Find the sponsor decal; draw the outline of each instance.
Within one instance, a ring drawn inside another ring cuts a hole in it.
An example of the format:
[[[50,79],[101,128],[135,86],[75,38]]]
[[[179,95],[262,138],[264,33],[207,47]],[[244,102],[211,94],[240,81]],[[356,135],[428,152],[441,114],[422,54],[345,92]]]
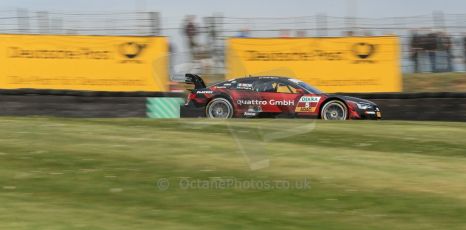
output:
[[[299,102],[312,103],[318,103],[320,101],[321,97],[319,96],[304,96],[300,98]]]
[[[373,63],[376,61],[370,59],[376,52],[376,45],[363,42],[361,42],[353,45],[352,50],[352,52],[354,55],[358,60],[354,61],[355,64],[366,63]]]
[[[126,58],[122,62],[122,63],[126,63],[130,62],[135,63],[142,63],[142,60],[138,60],[138,57],[140,57],[142,53],[146,50],[147,46],[146,44],[141,44],[134,42],[128,42],[121,44],[119,47],[119,51],[122,56]]]
[[[345,92],[357,93],[370,92],[402,92],[402,78],[399,70],[400,42],[400,38],[395,36],[368,37],[356,36],[337,38],[308,38],[298,39],[276,38],[229,38],[227,46],[226,57],[228,69],[225,79],[229,79],[239,76],[243,76],[249,73],[262,73],[269,76],[275,76],[286,75],[290,78],[297,79],[310,84],[328,93]],[[357,74],[347,74],[353,70],[357,70]],[[294,73],[291,76],[283,73]]]
[[[198,91],[195,93],[200,94],[213,94],[213,91]]]
[[[9,58],[22,59],[80,59],[103,60],[107,60],[111,59],[112,55],[112,51],[103,49],[80,48],[76,49],[46,49],[42,48],[38,49],[30,49],[18,47],[9,47]]]
[[[259,77],[259,79],[277,79],[277,77],[267,76],[263,76]]]
[[[247,116],[255,116],[258,115],[254,112],[245,112],[244,115]]]
[[[292,100],[276,100],[273,99],[269,100],[237,100],[237,104],[241,106],[242,105],[264,105],[281,106],[294,106],[295,104],[296,103]]]
[[[283,101],[270,100],[269,103],[271,105],[286,106],[291,106],[295,104],[295,102],[291,100],[281,100]]]
[[[316,108],[317,107],[311,107],[313,108],[309,107],[307,108],[305,107],[300,107],[299,109],[297,108],[296,112],[304,112],[302,113],[309,112],[315,112]]]
[[[251,84],[244,83],[240,83],[237,85],[237,89],[244,89],[249,90],[253,88],[253,85]]]
[[[298,104],[296,107],[295,112],[311,113],[316,111],[318,103],[320,102],[321,98],[322,97],[316,96],[302,96],[298,102]]]
[[[168,40],[164,37],[99,36],[33,35],[26,35],[0,34],[0,62],[3,66],[0,79],[2,89],[16,89],[27,88],[52,90],[52,89],[85,91],[148,92],[167,92],[169,78],[168,59]],[[5,68],[9,66],[16,66],[21,68]]]
[[[246,111],[254,113],[262,112],[262,108],[259,106],[249,106],[248,110]]]
[[[318,60],[331,61],[338,61],[344,59],[344,53],[340,51],[327,51],[321,50],[301,51],[297,52],[291,51],[266,51],[250,50],[246,50],[247,55],[248,57],[247,61],[280,61],[284,62],[289,61],[314,61]]]

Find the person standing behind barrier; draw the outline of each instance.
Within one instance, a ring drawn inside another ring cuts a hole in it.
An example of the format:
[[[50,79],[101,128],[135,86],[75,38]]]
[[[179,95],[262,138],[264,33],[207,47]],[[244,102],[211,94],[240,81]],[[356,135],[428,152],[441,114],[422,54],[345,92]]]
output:
[[[411,33],[410,50],[410,58],[414,64],[414,71],[415,73],[419,73],[420,72],[419,63],[419,54],[422,50],[423,49],[419,47],[420,43],[420,40],[418,35],[416,31],[412,31]]]
[[[446,55],[447,63],[447,70],[448,72],[452,72],[454,71],[453,64],[452,42],[450,37],[447,33],[443,32],[442,32],[438,34],[439,38],[439,50],[445,51]]]
[[[244,28],[240,30],[237,36],[239,38],[247,38],[251,37],[250,34],[250,30],[248,28]]]
[[[283,29],[281,30],[280,31],[280,38],[290,38],[291,36],[291,31],[288,29]]]
[[[307,34],[305,30],[297,30],[296,33],[296,37],[301,38],[307,37]]]
[[[184,34],[187,40],[188,46],[190,50],[191,55],[194,57],[195,55],[195,50],[197,47],[196,36],[197,38],[198,32],[198,28],[194,21],[195,20],[195,16],[190,15],[186,17],[184,27]]]
[[[466,37],[463,37],[463,61],[465,65],[465,69],[466,67]]]
[[[422,42],[423,48],[427,51],[429,58],[431,66],[431,72],[438,72],[437,65],[437,53],[439,41],[438,37],[439,37],[437,33],[431,33],[424,36],[423,37]]]

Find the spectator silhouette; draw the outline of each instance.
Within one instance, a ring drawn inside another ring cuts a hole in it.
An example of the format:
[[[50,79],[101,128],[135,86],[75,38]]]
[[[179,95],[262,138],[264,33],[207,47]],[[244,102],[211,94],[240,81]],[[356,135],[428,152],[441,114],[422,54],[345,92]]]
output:
[[[248,28],[244,28],[240,30],[238,36],[236,37],[242,38],[246,38],[250,37],[250,30]]]
[[[195,51],[198,45],[196,39],[199,32],[198,30],[198,26],[195,23],[195,16],[190,15],[186,17],[185,21],[184,30],[184,34],[187,40],[188,46],[190,50],[192,56],[194,57]]]
[[[413,63],[414,63],[414,72],[416,73],[420,72],[419,63],[419,53],[423,50],[418,45],[420,42],[420,37],[417,33],[417,31],[413,31],[411,32],[410,49],[410,58]]]
[[[453,63],[452,42],[450,36],[444,32],[440,32],[442,33],[439,33],[439,50],[445,51],[447,60],[447,71],[450,72],[454,71],[453,64]]]
[[[410,57],[414,64],[414,71],[419,73],[420,69],[419,62],[420,54],[423,53],[427,54],[431,65],[432,72],[439,72],[442,70],[438,68],[437,61],[437,57],[439,52],[445,52],[447,61],[447,67],[446,71],[450,72],[454,70],[453,66],[453,62],[452,44],[451,39],[449,35],[443,32],[430,33],[422,35],[417,33],[418,32],[413,32],[411,36],[410,45]]]

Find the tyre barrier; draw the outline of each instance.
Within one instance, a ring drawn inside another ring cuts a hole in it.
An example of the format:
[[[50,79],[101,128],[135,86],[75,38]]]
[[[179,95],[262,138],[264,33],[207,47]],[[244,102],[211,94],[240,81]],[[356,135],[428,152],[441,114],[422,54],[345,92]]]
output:
[[[38,90],[27,89],[23,90],[0,90],[0,116],[48,116],[94,118],[129,117],[174,118],[179,117],[179,106],[173,105],[180,105],[187,95],[183,93],[121,92],[100,92],[78,91],[46,90]],[[389,120],[421,120],[444,121],[466,121],[466,93],[455,93],[445,92],[443,93],[411,93],[367,94],[344,94],[351,96],[368,99],[378,104],[382,110],[384,119]],[[157,102],[158,98],[171,98],[163,103]]]

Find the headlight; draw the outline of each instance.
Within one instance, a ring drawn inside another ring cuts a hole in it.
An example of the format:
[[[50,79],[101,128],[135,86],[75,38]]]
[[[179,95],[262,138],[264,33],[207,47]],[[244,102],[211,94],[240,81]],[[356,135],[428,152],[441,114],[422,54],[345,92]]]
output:
[[[358,108],[362,110],[366,110],[372,108],[372,105],[367,103],[354,102],[358,107]]]

